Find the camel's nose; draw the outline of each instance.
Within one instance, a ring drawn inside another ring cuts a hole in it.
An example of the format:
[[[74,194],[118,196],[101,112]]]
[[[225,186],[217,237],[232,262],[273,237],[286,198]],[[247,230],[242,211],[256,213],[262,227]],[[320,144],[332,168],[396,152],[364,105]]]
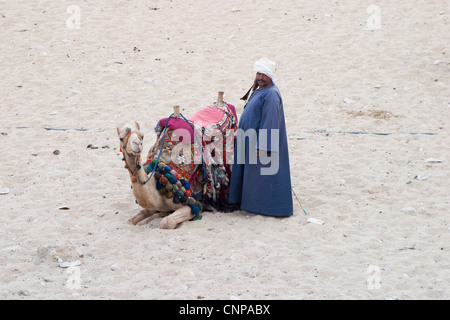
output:
[[[142,152],[143,148],[142,143],[134,142],[133,142],[132,149],[133,153],[138,153]]]

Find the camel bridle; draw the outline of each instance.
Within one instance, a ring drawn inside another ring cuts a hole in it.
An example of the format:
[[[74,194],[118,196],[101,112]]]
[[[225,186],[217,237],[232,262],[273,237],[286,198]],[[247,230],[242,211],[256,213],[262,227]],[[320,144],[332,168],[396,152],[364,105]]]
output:
[[[140,163],[141,159],[141,154],[137,155],[136,164],[134,169],[134,173],[133,171],[129,164],[127,160],[127,147],[129,140],[129,139],[133,133],[137,135],[139,138],[139,134],[135,131],[129,131],[126,137],[122,139],[121,140],[120,151],[122,152],[123,156],[123,160],[125,163],[125,167],[129,172],[131,176],[132,182],[137,182],[138,180],[137,173],[138,171],[141,167]]]

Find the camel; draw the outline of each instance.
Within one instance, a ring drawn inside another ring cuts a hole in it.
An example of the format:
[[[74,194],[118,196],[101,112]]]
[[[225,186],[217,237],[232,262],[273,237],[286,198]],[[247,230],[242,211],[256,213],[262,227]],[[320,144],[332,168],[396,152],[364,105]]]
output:
[[[128,171],[131,181],[132,191],[137,203],[142,209],[128,221],[134,225],[144,225],[149,223],[156,218],[162,218],[159,227],[163,229],[175,229],[182,223],[196,218],[191,209],[193,209],[185,203],[174,203],[173,199],[162,195],[157,188],[157,179],[153,173],[149,174],[144,168],[141,158],[141,154],[143,150],[143,143],[144,135],[141,131],[138,121],[131,125],[129,123],[121,128],[117,127],[117,133],[119,137],[121,146],[121,151],[124,157],[125,167]],[[163,134],[157,140],[150,150],[148,154],[160,148]],[[217,101],[217,105],[223,105],[223,92],[219,92],[219,96]],[[174,106],[174,114],[179,116],[179,106]],[[198,206],[202,206],[197,202]]]

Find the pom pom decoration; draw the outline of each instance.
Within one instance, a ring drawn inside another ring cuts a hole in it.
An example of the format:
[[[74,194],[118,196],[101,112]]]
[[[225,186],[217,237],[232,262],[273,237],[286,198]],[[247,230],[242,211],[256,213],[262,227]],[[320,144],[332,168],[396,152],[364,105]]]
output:
[[[201,218],[199,214],[202,210],[202,204],[197,199],[197,195],[192,192],[191,185],[174,169],[161,162],[158,163],[156,159],[150,162],[148,159],[145,169],[147,173],[154,171],[154,176],[156,180],[156,187],[160,194],[168,199],[172,199],[175,204],[181,203],[190,206],[192,214],[196,216],[195,219]]]
[[[170,183],[175,184],[176,184],[177,180],[175,177],[172,177],[169,179]]]
[[[194,205],[192,206],[191,207],[191,213],[194,215],[198,215],[200,211],[199,207],[198,207]]]
[[[164,169],[165,168],[159,167],[156,169],[156,172],[161,173],[159,174],[164,175],[166,173]]]
[[[159,180],[160,184],[165,186],[168,182],[168,180],[165,176],[161,176]]]
[[[188,197],[187,200],[187,205],[191,206],[195,204],[195,199],[194,199],[190,197]]]

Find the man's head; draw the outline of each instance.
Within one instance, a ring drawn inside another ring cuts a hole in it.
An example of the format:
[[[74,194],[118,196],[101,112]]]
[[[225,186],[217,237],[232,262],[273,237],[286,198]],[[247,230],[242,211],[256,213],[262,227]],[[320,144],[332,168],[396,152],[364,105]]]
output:
[[[276,83],[276,79],[274,75],[274,74],[276,70],[276,63],[272,61],[267,58],[263,58],[255,62],[254,67],[254,71],[256,72],[256,76],[255,83],[257,83],[260,88],[264,88]]]
[[[273,84],[273,83],[270,77],[269,77],[263,73],[259,73],[259,71],[256,75],[255,81],[261,89],[265,88]]]

